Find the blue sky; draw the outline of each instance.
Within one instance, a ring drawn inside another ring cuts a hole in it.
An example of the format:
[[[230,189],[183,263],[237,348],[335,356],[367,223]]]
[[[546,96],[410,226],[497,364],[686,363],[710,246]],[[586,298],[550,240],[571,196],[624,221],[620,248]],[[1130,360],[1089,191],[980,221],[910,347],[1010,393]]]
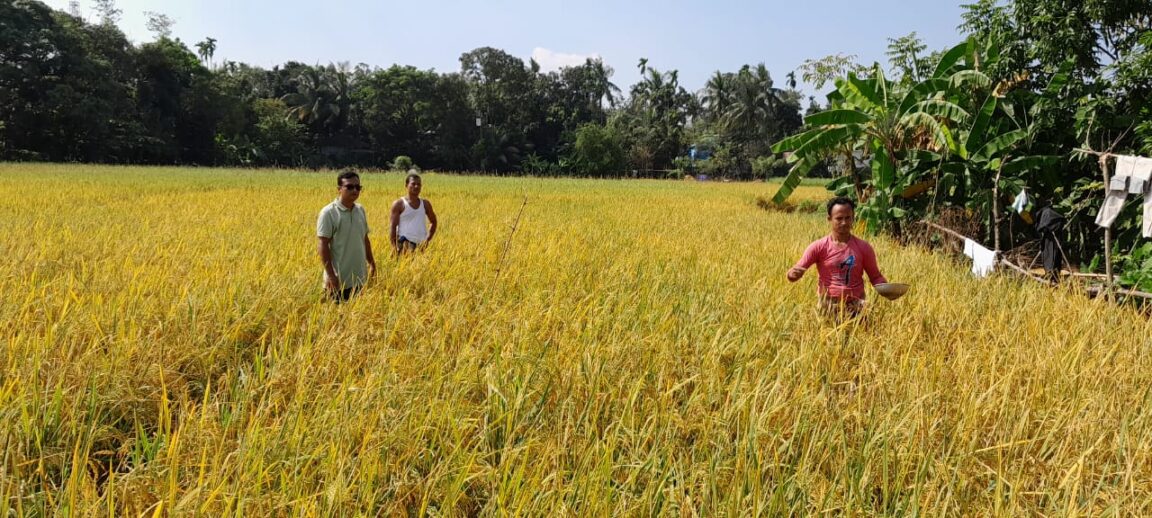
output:
[[[636,63],[643,56],[659,70],[679,69],[682,85],[695,92],[715,70],[734,71],[744,64],[765,63],[778,83],[806,59],[840,53],[856,55],[861,63],[885,62],[887,39],[916,31],[932,51],[959,43],[960,4],[970,0],[860,0],[788,1],[717,0],[689,2],[679,0],[585,1],[468,0],[380,1],[225,0],[171,1],[117,0],[123,14],[119,25],[134,42],[154,39],[145,27],[145,11],[161,12],[176,20],[172,33],[190,45],[209,36],[217,39],[216,61],[227,59],[268,67],[291,60],[313,64],[346,61],[384,67],[399,63],[442,72],[458,70],[460,54],[481,46],[497,47],[524,59],[536,56],[546,70],[594,54],[616,70],[613,81],[624,90],[639,78]],[[92,21],[91,0],[79,0],[81,13]],[[68,9],[69,0],[48,0],[50,7]]]

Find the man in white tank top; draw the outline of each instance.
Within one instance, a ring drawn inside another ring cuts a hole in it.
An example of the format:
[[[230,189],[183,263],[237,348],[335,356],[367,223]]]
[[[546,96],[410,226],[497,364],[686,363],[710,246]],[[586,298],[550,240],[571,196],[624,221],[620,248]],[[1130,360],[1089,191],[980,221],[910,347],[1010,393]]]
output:
[[[391,211],[390,237],[394,250],[399,254],[421,248],[431,241],[437,231],[437,218],[432,206],[428,201],[419,197],[422,186],[421,177],[417,174],[409,174],[406,181],[407,196],[399,199],[393,204]]]

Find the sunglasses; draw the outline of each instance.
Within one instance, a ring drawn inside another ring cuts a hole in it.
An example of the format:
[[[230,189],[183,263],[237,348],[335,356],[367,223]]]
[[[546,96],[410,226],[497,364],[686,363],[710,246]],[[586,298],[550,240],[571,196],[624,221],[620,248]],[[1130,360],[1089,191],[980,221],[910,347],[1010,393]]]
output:
[[[347,184],[342,186],[344,188],[350,190],[361,191],[363,188],[363,186],[359,184]]]

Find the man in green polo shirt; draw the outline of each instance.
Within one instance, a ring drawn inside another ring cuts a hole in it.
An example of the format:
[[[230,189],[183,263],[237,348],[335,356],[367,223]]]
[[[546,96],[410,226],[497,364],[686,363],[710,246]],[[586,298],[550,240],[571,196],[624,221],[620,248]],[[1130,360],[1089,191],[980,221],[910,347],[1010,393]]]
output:
[[[324,287],[327,294],[338,303],[345,301],[357,293],[375,273],[376,267],[368,234],[369,230],[365,211],[362,205],[356,203],[362,189],[359,175],[349,169],[338,175],[338,197],[319,212],[317,223],[318,249],[324,268]]]

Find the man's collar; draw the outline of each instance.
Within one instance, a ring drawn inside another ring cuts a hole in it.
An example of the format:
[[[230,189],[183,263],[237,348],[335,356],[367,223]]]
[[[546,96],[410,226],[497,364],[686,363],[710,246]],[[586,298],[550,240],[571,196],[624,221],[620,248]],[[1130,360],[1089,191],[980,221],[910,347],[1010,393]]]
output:
[[[352,210],[352,208],[349,208],[344,205],[341,200],[340,197],[336,197],[333,203],[340,211],[344,212]],[[354,201],[353,208],[355,208],[356,204]]]

